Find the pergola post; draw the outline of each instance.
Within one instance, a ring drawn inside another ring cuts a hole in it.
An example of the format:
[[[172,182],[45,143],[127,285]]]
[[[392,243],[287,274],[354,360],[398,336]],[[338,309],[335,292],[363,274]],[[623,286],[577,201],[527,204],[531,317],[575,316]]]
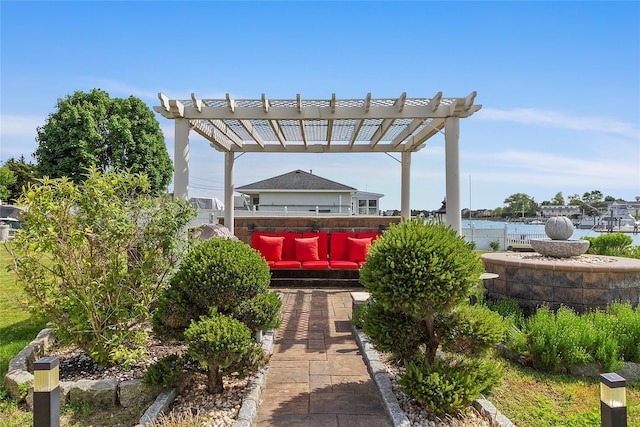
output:
[[[227,151],[225,154],[225,177],[224,202],[225,206],[224,213],[224,226],[234,235],[234,184],[233,180],[234,154],[233,152]]]
[[[402,220],[406,220],[410,219],[411,215],[410,204],[410,179],[411,157],[411,152],[407,151],[402,152],[401,159],[401,214]]]
[[[455,117],[449,117],[445,119],[445,157],[446,179],[446,223],[460,235],[462,230],[461,223],[459,163],[459,118]]]
[[[189,171],[189,120],[182,118],[175,118],[175,135],[174,158],[174,197],[182,199],[188,199]]]

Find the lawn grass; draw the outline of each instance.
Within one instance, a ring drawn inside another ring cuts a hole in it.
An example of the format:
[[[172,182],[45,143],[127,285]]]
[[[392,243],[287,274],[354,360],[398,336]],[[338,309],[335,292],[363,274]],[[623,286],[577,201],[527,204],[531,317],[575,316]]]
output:
[[[600,383],[598,378],[588,378],[545,373],[521,366],[509,361],[505,361],[505,375],[502,385],[496,388],[488,398],[503,414],[519,427],[600,427]],[[627,413],[629,426],[640,426],[640,382],[627,383]]]
[[[16,403],[9,399],[4,384],[4,377],[7,372],[10,360],[31,341],[45,325],[45,321],[33,318],[23,306],[21,301],[24,297],[21,286],[16,282],[15,273],[6,269],[10,264],[11,259],[4,245],[0,245],[0,373],[2,379],[0,386],[0,427],[26,426],[31,425],[32,418],[31,414],[21,411]]]

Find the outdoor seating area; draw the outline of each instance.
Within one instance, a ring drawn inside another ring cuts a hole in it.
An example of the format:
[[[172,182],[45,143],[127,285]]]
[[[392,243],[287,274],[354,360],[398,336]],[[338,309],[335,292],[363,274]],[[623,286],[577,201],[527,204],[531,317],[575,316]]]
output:
[[[338,232],[304,232],[300,233],[290,232],[275,233],[271,232],[254,232],[252,238],[252,247],[260,252],[272,270],[277,269],[304,269],[308,270],[335,269],[346,269],[357,270],[365,261],[370,244],[382,233],[378,232]]]

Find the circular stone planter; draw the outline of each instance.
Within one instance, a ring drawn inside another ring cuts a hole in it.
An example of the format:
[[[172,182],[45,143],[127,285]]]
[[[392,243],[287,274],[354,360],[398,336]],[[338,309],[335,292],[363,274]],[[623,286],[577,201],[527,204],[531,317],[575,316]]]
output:
[[[508,253],[486,253],[481,256],[486,272],[497,274],[497,278],[484,280],[488,298],[495,299],[511,298],[517,300],[521,307],[532,310],[541,305],[547,305],[554,309],[563,305],[571,307],[579,312],[597,308],[604,308],[615,301],[629,302],[634,307],[638,306],[640,295],[640,259],[591,255],[585,255],[569,258],[546,258],[539,254]]]

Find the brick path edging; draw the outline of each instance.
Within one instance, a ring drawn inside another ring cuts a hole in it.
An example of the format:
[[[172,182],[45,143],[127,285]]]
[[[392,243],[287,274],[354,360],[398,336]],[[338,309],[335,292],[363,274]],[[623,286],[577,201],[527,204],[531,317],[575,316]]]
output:
[[[391,421],[395,427],[408,427],[411,425],[409,420],[400,407],[398,401],[393,392],[391,382],[384,366],[380,361],[377,351],[370,342],[368,337],[362,330],[352,326],[353,333],[355,337],[370,374],[378,387],[383,404],[387,410]],[[499,412],[492,403],[482,397],[474,401],[472,405],[483,416],[489,420],[494,427],[515,427],[515,425],[505,416]]]

